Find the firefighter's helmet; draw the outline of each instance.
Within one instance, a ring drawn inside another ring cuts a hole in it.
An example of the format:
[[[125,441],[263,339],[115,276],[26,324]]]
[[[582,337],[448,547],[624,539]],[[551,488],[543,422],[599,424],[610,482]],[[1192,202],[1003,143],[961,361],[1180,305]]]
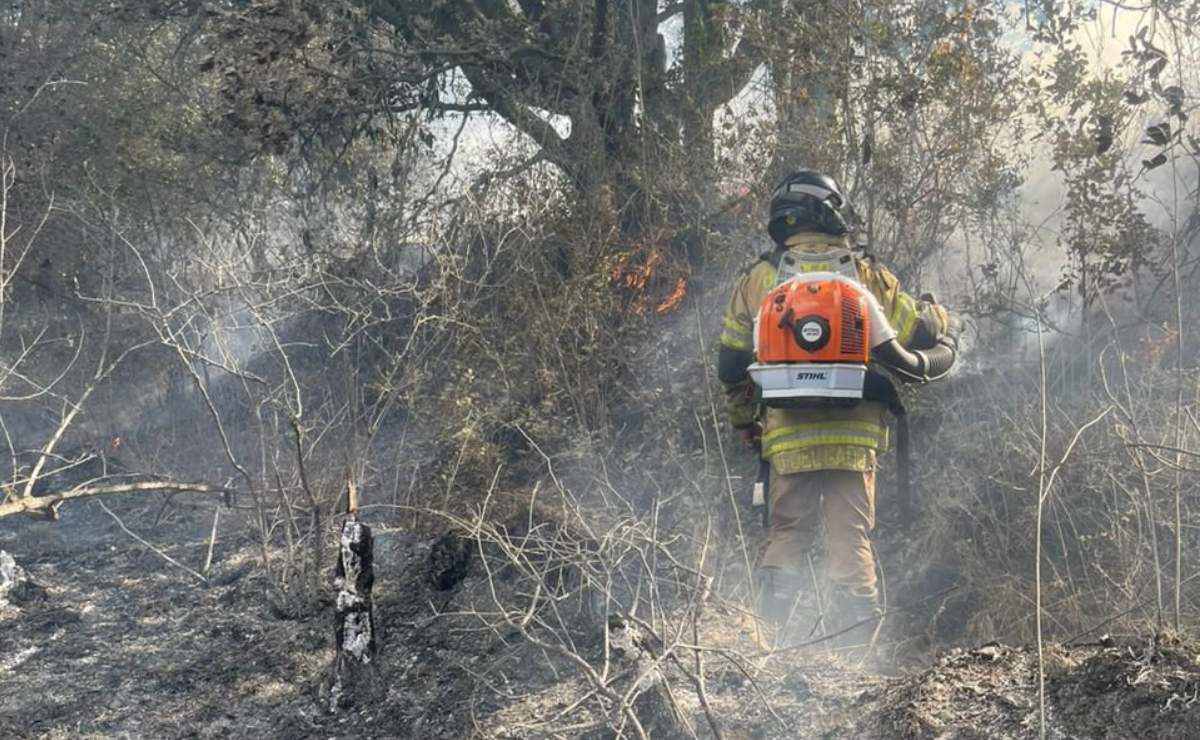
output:
[[[777,244],[783,244],[791,235],[804,231],[816,232],[837,236],[845,235],[848,229],[846,220],[842,212],[846,202],[839,186],[832,177],[813,170],[803,169],[786,176],[773,192],[769,211],[768,232]]]

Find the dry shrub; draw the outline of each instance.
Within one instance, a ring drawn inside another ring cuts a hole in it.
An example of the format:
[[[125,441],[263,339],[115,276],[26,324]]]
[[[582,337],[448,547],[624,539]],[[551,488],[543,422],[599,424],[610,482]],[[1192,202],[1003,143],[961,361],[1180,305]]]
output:
[[[1195,550],[1196,511],[1188,456],[1175,456],[1173,438],[1176,422],[1184,424],[1183,448],[1191,448],[1197,438],[1195,395],[1185,395],[1182,406],[1176,406],[1177,375],[1131,345],[1109,344],[1099,352],[1064,338],[1049,348],[1046,475],[1054,474],[1042,530],[1044,626],[1049,637],[1063,641],[1103,631],[1163,629],[1172,603],[1175,537],[1174,505],[1177,471],[1181,476],[1184,559]],[[960,586],[929,629],[935,640],[1031,642],[1033,638],[1035,516],[1040,474],[1041,412],[1037,366],[1015,361],[1002,371],[961,376],[925,392],[914,418],[921,445],[918,460],[924,514],[897,556],[911,571],[893,587],[916,597],[952,583]],[[1194,626],[1199,589],[1184,562],[1182,598],[1186,626]],[[1182,378],[1191,388],[1196,376],[1190,369]],[[924,610],[911,627],[920,632]],[[1100,421],[1081,433],[1081,427],[1099,417]]]

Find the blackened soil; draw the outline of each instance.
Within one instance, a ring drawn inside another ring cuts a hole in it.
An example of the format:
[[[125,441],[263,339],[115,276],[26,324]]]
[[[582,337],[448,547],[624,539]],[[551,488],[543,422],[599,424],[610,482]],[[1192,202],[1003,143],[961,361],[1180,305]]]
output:
[[[231,528],[219,537],[208,584],[166,561],[124,533],[102,510],[89,503],[72,507],[63,522],[0,522],[0,542],[46,591],[26,604],[0,606],[0,737],[406,737],[439,738],[611,737],[607,724],[615,715],[571,657],[535,644],[497,614],[497,603],[518,604],[520,584],[489,580],[477,559],[448,556],[444,545],[377,525],[377,602],[382,648],[374,673],[376,691],[337,717],[323,711],[319,693],[333,657],[331,611],[327,604],[282,608],[263,574],[250,533]],[[744,613],[714,602],[693,637],[704,645],[705,692],[712,718],[726,737],[1029,738],[1038,736],[1041,722],[1036,651],[993,645],[946,653],[922,670],[898,677],[878,676],[855,661],[820,650],[764,655],[750,639]],[[1188,737],[1200,735],[1200,646],[1185,642],[1124,639],[1045,651],[1045,721],[1049,737]],[[198,570],[204,559],[211,509],[178,511],[156,524],[157,504],[109,504],[129,528],[181,563]],[[694,671],[694,653],[683,650],[679,664],[663,663],[680,709],[699,738],[712,736],[710,717],[683,668]],[[598,669],[604,665],[603,642],[583,619],[568,637],[573,654]],[[530,636],[551,639],[532,627]]]

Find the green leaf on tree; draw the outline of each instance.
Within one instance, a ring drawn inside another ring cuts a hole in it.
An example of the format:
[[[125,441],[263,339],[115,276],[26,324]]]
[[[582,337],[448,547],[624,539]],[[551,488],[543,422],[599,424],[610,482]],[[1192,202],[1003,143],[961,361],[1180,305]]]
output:
[[[1160,146],[1164,146],[1169,142],[1171,135],[1171,128],[1169,122],[1164,122],[1157,125],[1146,128],[1146,138],[1141,142]]]
[[[1113,128],[1113,120],[1111,116],[1105,115],[1100,115],[1097,119],[1096,146],[1096,154],[1102,154],[1110,149],[1114,141]]]
[[[1143,160],[1142,164],[1146,170],[1152,170],[1166,163],[1167,161],[1167,155],[1164,153],[1160,153],[1150,160]]]

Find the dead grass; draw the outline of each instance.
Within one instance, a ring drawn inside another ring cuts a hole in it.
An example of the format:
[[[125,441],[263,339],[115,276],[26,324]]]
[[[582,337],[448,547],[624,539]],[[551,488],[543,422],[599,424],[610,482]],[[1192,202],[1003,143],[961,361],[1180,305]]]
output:
[[[429,577],[431,541],[380,526],[378,603],[383,634],[380,674],[387,695],[333,718],[318,710],[317,689],[332,657],[329,621],[319,614],[301,621],[275,618],[262,599],[264,579],[243,567],[257,550],[249,535],[219,543],[212,587],[205,588],[115,530],[102,515],[79,508],[61,525],[72,545],[36,553],[36,528],[0,531],[0,544],[16,554],[50,593],[46,601],[0,617],[0,734],[16,737],[241,737],[250,735],[301,737],[594,737],[604,735],[606,717],[589,683],[560,656],[544,652],[514,631],[484,624],[478,613],[491,600],[488,576],[476,564],[449,590],[438,590]],[[997,645],[950,652],[919,673],[889,678],[856,668],[844,659],[816,649],[762,657],[737,610],[716,603],[704,612],[696,638],[709,649],[705,680],[711,707],[726,737],[1031,737],[1036,735],[1036,657],[1023,650]],[[1185,735],[1200,722],[1200,645],[1123,639],[1048,651],[1048,714],[1053,731],[1065,736]],[[158,535],[171,535],[171,553],[185,560],[202,556],[204,523],[173,520]],[[700,736],[709,736],[698,697],[678,669],[666,671],[681,707]],[[601,661],[600,642],[579,643],[579,656]],[[138,512],[122,512],[137,527]]]

